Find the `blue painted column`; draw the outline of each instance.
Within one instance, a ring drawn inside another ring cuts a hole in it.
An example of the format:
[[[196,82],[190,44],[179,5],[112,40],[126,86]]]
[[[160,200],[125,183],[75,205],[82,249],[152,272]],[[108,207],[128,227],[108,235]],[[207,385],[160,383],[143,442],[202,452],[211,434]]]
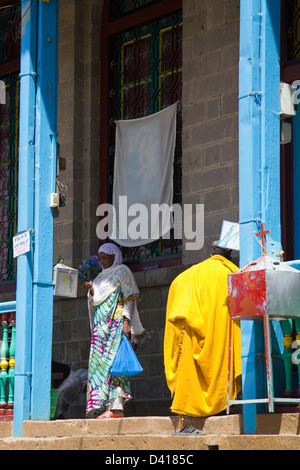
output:
[[[35,172],[35,204],[34,208],[35,228],[35,242],[33,280],[32,372],[32,387],[31,420],[50,420],[51,359],[52,355],[53,301],[53,210],[50,206],[50,194],[55,192],[56,176],[56,150],[57,94],[57,55],[58,33],[58,0],[38,1],[37,83],[36,108],[36,149]]]
[[[262,143],[261,160],[261,188],[262,196],[261,207],[262,219],[271,233],[267,238],[267,250],[269,255],[276,258],[276,254],[281,251],[281,227],[280,194],[280,78],[280,24],[281,0],[264,0],[262,4],[262,50],[261,73],[262,101],[262,116],[261,139]]]
[[[258,223],[263,222],[272,233],[267,238],[267,251],[273,257],[281,250],[280,239],[280,119],[279,115],[280,95],[280,78],[278,42],[280,34],[280,0],[240,0],[240,57],[239,80],[239,154],[240,218],[240,265],[242,266],[261,256],[262,252],[254,233],[259,228]],[[263,398],[266,394],[262,355],[264,348],[262,322],[241,321],[242,352],[242,375],[243,399]],[[243,406],[244,432],[253,435],[256,431],[256,419],[257,405],[249,404]]]
[[[34,228],[34,186],[35,132],[36,81],[37,5],[37,0],[29,0],[22,3],[21,56],[20,87],[19,150],[18,189],[18,232],[26,231]],[[31,408],[32,342],[32,285],[33,263],[33,245],[31,245],[31,251],[18,257],[17,262],[16,318],[16,348],[15,352],[14,411],[13,432],[16,437],[22,436],[22,422],[30,418]]]
[[[280,54],[281,32],[281,0],[268,0],[262,3],[262,64],[261,68],[262,84],[262,118],[261,137],[262,141],[261,164],[261,185],[262,199],[261,203],[262,219],[271,232],[266,238],[267,253],[277,260],[276,254],[282,250],[281,239],[281,225],[280,168]],[[282,360],[273,358],[274,396],[283,396],[285,385],[285,374]],[[283,353],[283,334],[280,321],[271,321],[272,353]]]
[[[50,418],[51,361],[52,351],[53,288],[52,281],[53,253],[53,215],[50,206],[50,194],[55,191],[56,167],[57,66],[58,14],[58,0],[30,0],[22,2],[21,78],[20,117],[19,174],[18,232],[32,228],[33,242],[31,252],[18,258],[17,275],[16,316],[16,357],[14,414],[13,432],[15,437],[22,436],[23,420],[42,420]]]

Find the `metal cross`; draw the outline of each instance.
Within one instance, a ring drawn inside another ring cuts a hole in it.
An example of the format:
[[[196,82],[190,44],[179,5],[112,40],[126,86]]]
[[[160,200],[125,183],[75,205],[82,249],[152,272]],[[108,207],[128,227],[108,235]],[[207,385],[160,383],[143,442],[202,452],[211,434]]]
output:
[[[265,224],[261,223],[260,226],[260,232],[255,232],[256,237],[257,236],[261,236],[261,241],[263,253],[263,255],[267,253],[265,245],[265,235],[271,233],[269,230],[265,230]]]

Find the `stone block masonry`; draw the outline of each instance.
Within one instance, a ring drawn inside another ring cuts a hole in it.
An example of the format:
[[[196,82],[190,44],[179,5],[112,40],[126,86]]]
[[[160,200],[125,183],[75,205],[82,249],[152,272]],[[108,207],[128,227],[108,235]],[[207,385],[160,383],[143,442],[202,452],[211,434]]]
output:
[[[175,277],[187,267],[179,266],[135,273],[135,277],[140,290],[140,299],[138,307],[142,323],[150,336],[142,346],[137,350],[137,354],[144,370],[139,376],[130,378],[133,396],[133,400],[127,403],[125,411],[127,416],[148,416],[152,415],[161,416],[170,414],[171,397],[165,382],[163,352],[163,344],[167,301],[169,286]],[[81,368],[88,368],[89,351],[91,335],[88,316],[86,292],[84,287],[80,283],[77,299],[67,299],[57,298],[54,304],[53,347],[53,360],[66,364],[73,370],[77,370]],[[85,396],[83,395],[68,411],[68,418],[85,418]]]
[[[83,1],[73,0],[60,0],[59,5],[59,68],[58,91],[58,140],[61,158],[65,159],[65,168],[61,170],[57,179],[66,186],[66,206],[60,207],[55,221],[54,232],[55,237],[54,260],[61,255],[67,265],[78,265],[81,260],[97,252],[98,241],[95,232],[96,209],[99,203],[99,167],[100,91],[100,57],[101,17],[102,1],[87,0]]]
[[[183,132],[182,136],[183,152],[182,162],[183,170],[183,203],[203,203],[205,212],[204,227],[205,240],[203,249],[198,252],[185,251],[182,262],[188,264],[204,260],[210,253],[211,242],[219,238],[223,220],[238,221],[238,74],[239,52],[239,0],[188,0],[183,2]]]
[[[182,203],[205,204],[204,248],[197,252],[187,251],[183,252],[183,263],[188,264],[205,259],[209,253],[210,245],[220,234],[222,220],[238,221],[238,76],[239,54],[239,0],[184,0],[182,4],[183,26],[182,55],[182,123]],[[101,145],[99,134],[101,115],[100,91],[101,83],[101,18],[103,2],[94,0],[61,0],[59,8],[59,72],[58,95],[58,139],[61,157],[66,160],[66,168],[60,172],[59,180],[68,187],[66,194],[66,206],[60,208],[55,223],[54,233],[55,237],[54,260],[61,254],[66,264],[75,266],[88,256],[97,252],[96,213],[100,188],[99,151]],[[206,218],[217,221],[215,225],[206,230]],[[218,192],[213,203],[212,194],[217,188]],[[225,199],[217,196],[226,193]]]
[[[142,320],[151,337],[137,352],[144,369],[143,374],[131,380],[134,398],[126,408],[129,415],[153,415],[169,414],[170,395],[165,382],[163,363],[163,342],[167,297],[170,284],[177,274],[192,264],[199,262],[210,256],[211,243],[219,237],[223,220],[238,221],[239,202],[238,173],[238,78],[239,56],[239,0],[183,0],[183,27],[182,150],[182,204],[204,204],[205,212],[204,230],[205,240],[204,247],[198,251],[184,251],[182,266],[135,273],[141,293],[140,311]],[[107,117],[101,113],[100,93],[101,81],[106,71],[101,71],[101,20],[103,0],[59,0],[59,70],[58,93],[58,140],[61,157],[65,159],[65,167],[60,170],[58,180],[67,186],[65,206],[60,208],[54,224],[54,264],[60,254],[64,259],[65,264],[75,267],[84,259],[97,253],[98,241],[96,234],[96,209],[99,204],[99,194],[101,177],[99,166],[100,132],[100,120]],[[80,285],[77,299],[55,298],[54,307],[53,342],[53,360],[67,364],[74,370],[88,367],[90,333],[85,290]],[[84,417],[84,395],[79,403],[70,408],[70,417]],[[2,296],[1,301],[11,300],[14,295]]]
[[[200,251],[183,251],[183,265],[135,273],[141,293],[140,312],[142,320],[151,337],[137,352],[144,369],[143,374],[131,380],[134,399],[127,406],[126,412],[130,415],[155,415],[170,414],[170,394],[165,382],[163,362],[163,342],[167,297],[170,284],[177,274],[192,264],[199,262],[210,256],[211,243],[219,237],[223,220],[238,221],[238,77],[239,55],[239,0],[183,0],[183,35],[182,48],[183,54],[182,123],[182,204],[204,204],[205,213],[204,226],[204,246]],[[66,264],[75,267],[84,259],[97,253],[96,216],[101,177],[99,167],[99,149],[101,145],[99,134],[101,114],[100,92],[101,80],[101,15],[103,0],[60,0],[58,112],[58,139],[61,155],[66,161],[66,168],[60,172],[59,180],[68,186],[66,206],[61,208],[55,222],[54,263],[61,254]],[[87,368],[90,342],[90,333],[85,290],[80,286],[77,299],[54,299],[53,359],[68,364],[72,370]],[[81,401],[70,409],[70,417],[84,417],[84,396]]]

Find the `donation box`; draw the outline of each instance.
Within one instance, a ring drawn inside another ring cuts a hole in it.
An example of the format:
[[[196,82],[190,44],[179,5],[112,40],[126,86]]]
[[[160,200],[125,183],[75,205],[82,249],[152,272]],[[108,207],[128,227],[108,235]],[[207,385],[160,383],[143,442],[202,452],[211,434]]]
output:
[[[300,318],[300,271],[267,255],[263,255],[262,257],[250,263],[244,267],[233,273],[228,275],[229,307],[229,314],[232,319],[256,319],[260,316],[268,315],[272,319]]]
[[[59,263],[54,266],[53,271],[53,279],[55,287],[54,295],[58,296],[67,297],[77,297],[78,277],[78,270],[72,268],[60,263]]]

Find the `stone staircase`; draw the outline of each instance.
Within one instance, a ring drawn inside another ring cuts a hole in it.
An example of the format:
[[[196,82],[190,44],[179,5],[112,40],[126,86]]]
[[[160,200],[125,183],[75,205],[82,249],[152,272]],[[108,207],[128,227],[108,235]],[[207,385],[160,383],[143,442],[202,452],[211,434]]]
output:
[[[0,422],[0,450],[76,450],[137,451],[179,451],[217,450],[300,450],[300,414],[296,413],[274,414],[257,415],[257,435],[242,435],[242,415],[234,415],[203,418],[194,418],[184,417],[183,426],[191,425],[203,431],[204,435],[173,435],[181,429],[178,417],[129,417],[124,419],[92,420],[59,420],[47,422],[36,422],[28,421],[23,423],[23,438],[12,438],[12,422]]]

